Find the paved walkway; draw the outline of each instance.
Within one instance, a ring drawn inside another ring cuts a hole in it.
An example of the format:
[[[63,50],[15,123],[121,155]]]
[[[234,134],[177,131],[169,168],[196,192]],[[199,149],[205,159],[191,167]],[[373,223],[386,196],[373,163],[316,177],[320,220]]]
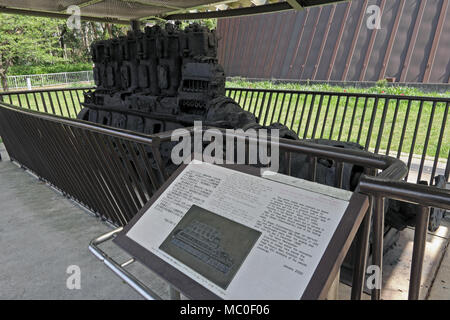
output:
[[[88,250],[89,241],[94,238],[111,230],[110,227],[89,214],[71,201],[65,198],[8,160],[4,147],[0,144],[3,161],[0,161],[0,299],[142,299],[137,293],[114,274]],[[81,273],[81,290],[68,290],[66,283],[69,276],[67,269],[72,265],[79,266]],[[166,290],[165,285],[158,284],[161,290]]]

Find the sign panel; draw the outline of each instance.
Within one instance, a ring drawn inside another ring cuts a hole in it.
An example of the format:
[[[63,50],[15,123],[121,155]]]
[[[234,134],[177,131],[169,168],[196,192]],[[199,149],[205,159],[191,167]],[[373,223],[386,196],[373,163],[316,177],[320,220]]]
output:
[[[268,176],[268,179],[223,167],[194,160],[181,171],[125,232],[127,238],[138,245],[142,254],[144,250],[191,279],[216,296],[225,299],[301,299],[332,238],[349,204],[351,193],[282,175]],[[133,252],[136,258],[145,262],[144,258]],[[161,273],[166,273],[158,262]]]

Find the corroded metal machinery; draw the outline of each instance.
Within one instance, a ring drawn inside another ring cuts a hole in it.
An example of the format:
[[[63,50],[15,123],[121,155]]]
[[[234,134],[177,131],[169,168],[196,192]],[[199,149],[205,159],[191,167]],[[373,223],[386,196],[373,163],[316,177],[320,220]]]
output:
[[[110,40],[97,42],[92,45],[92,57],[95,64],[94,76],[97,89],[85,95],[84,108],[78,118],[115,127],[151,134],[192,125],[195,120],[201,120],[206,125],[213,125],[223,127],[243,127],[249,124],[257,124],[254,115],[244,111],[232,100],[225,96],[225,76],[222,68],[217,62],[217,39],[214,32],[196,24],[191,25],[183,30],[179,29],[178,25],[168,24],[163,29],[158,26],[144,28],[144,32],[132,31],[126,36]]]
[[[285,126],[275,123],[266,127],[261,126],[253,114],[244,110],[233,100],[225,96],[225,75],[217,60],[217,39],[215,32],[196,24],[192,24],[183,30],[179,29],[179,24],[167,24],[164,29],[158,26],[146,27],[144,31],[130,31],[128,35],[117,39],[96,42],[92,46],[92,57],[95,64],[94,75],[97,88],[85,94],[84,107],[77,118],[115,127],[150,134],[168,131],[193,125],[195,120],[202,121],[202,125],[222,128],[259,129],[263,128],[280,130],[280,138],[298,139],[297,135]],[[322,141],[323,143],[359,149],[358,145],[338,142]],[[170,143],[162,153],[165,162],[170,165]],[[350,188],[349,177],[345,177],[344,187]],[[330,165],[318,163],[318,171]],[[326,178],[322,174],[323,182],[332,179],[330,175]],[[304,163],[306,159],[293,159]],[[353,169],[349,167],[346,175]]]
[[[135,30],[120,38],[97,42],[92,45],[92,57],[95,64],[94,75],[97,88],[85,94],[84,107],[77,118],[101,124],[148,134],[153,134],[190,126],[196,121],[202,121],[203,125],[222,128],[257,129],[280,129],[280,138],[299,140],[298,136],[285,126],[275,123],[263,128],[254,115],[244,110],[233,100],[225,96],[225,74],[217,59],[217,39],[215,32],[197,24],[192,24],[182,30],[179,23],[167,25],[163,28],[157,26],[145,28],[144,32]],[[386,223],[400,230],[414,223],[416,208],[392,202],[387,208]],[[335,183],[337,169],[335,163],[320,158],[316,164],[317,182],[331,185]],[[355,190],[363,171],[362,167],[345,164],[342,176],[342,188],[349,190]],[[301,178],[309,179],[310,169],[310,162],[307,156],[296,154],[291,159],[292,175]],[[170,156],[173,143],[167,143],[162,146],[161,154],[169,173],[176,168],[171,162]],[[314,142],[348,149],[363,149],[359,144],[324,140],[314,140]],[[286,162],[280,159],[281,167]],[[433,220],[435,225],[439,225],[439,221]]]

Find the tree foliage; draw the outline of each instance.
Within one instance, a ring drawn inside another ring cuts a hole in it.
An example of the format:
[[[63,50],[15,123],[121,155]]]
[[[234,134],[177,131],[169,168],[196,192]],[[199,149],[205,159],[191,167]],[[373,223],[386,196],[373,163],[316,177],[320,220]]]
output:
[[[0,14],[0,76],[3,88],[6,89],[6,75],[10,67],[16,63],[38,63],[42,61],[53,63],[59,61],[61,49],[58,44],[57,30],[55,20],[46,19],[46,23],[42,23],[41,19],[30,17],[25,18],[20,16]]]
[[[7,75],[12,66],[48,66],[65,63],[69,64],[80,63],[88,63],[90,59],[89,54],[90,44],[94,41],[119,36],[124,34],[128,31],[128,26],[117,26],[105,23],[82,22],[80,30],[72,30],[67,27],[65,20],[37,17],[33,17],[17,15],[0,14],[0,78],[3,89],[7,91]]]
[[[119,26],[108,23],[86,22],[82,21],[80,30],[67,28],[67,20],[4,14],[0,14],[0,78],[3,89],[7,91],[7,75],[11,73],[11,67],[15,66],[13,71],[22,70],[54,70],[53,66],[70,65],[75,66],[86,65],[90,63],[90,44],[95,41],[113,38],[126,34],[130,26]],[[216,29],[216,19],[208,19],[197,22],[211,29]],[[182,28],[194,21],[183,21],[181,26]],[[157,24],[166,24],[162,21]],[[71,68],[61,68],[65,70]]]

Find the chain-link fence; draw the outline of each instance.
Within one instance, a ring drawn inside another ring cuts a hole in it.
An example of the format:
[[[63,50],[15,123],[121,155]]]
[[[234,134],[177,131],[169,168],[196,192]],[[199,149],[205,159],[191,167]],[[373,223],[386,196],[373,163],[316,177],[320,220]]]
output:
[[[90,83],[94,81],[93,75],[93,71],[81,71],[79,72],[70,72],[47,74],[25,75],[12,76],[8,76],[8,87],[10,90],[19,89],[26,89],[30,90],[34,88],[57,86],[70,84],[75,83]]]

